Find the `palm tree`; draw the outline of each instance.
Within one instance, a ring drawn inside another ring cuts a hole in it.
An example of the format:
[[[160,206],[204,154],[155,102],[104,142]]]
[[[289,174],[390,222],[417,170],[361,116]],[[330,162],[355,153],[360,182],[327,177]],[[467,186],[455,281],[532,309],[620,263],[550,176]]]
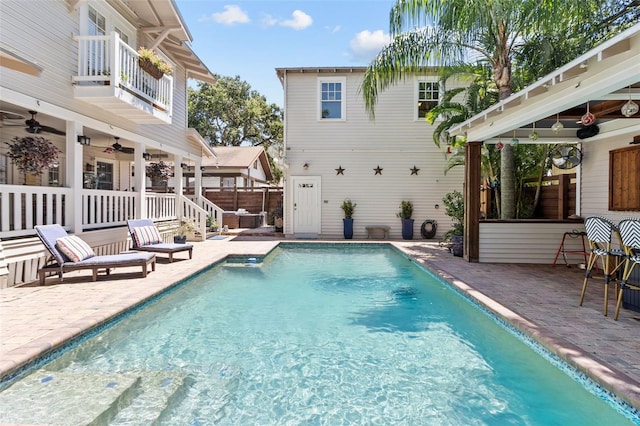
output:
[[[500,100],[507,98],[512,92],[512,60],[524,41],[538,34],[560,33],[572,23],[580,22],[586,17],[593,17],[594,11],[604,8],[602,0],[447,0],[397,0],[390,13],[390,31],[393,38],[392,42],[378,54],[367,69],[360,89],[368,112],[374,117],[375,106],[379,92],[409,75],[416,75],[426,67],[444,68],[472,62],[471,58],[475,57],[490,64],[493,81],[497,88]],[[502,199],[501,218],[506,219],[514,218],[516,210],[515,187],[515,169],[513,147],[507,143],[501,152],[501,180]]]

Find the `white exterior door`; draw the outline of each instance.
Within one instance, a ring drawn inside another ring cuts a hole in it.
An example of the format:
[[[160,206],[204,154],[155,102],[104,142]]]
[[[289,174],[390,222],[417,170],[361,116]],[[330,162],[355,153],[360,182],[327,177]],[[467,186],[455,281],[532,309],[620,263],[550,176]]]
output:
[[[321,190],[320,185],[321,181],[321,177],[292,177],[293,191],[293,234],[313,233],[320,234],[321,202]]]

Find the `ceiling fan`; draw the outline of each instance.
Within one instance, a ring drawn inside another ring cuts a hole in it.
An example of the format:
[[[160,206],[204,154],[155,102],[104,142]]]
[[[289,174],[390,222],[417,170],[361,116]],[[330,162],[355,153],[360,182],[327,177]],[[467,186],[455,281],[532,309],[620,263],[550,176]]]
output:
[[[573,145],[557,145],[550,151],[550,157],[554,166],[560,169],[569,169],[573,168],[577,166],[581,163],[582,159],[582,152],[577,146]]]
[[[126,147],[122,146],[119,142],[120,137],[114,137],[115,141],[115,143],[108,147],[104,148],[103,152],[111,154],[117,152],[121,152],[125,154],[133,154],[134,152],[134,148]]]
[[[65,135],[65,132],[49,126],[44,126],[39,123],[35,118],[37,111],[30,110],[28,114],[31,114],[31,118],[26,120],[25,123],[27,126],[25,129],[27,132],[35,134],[42,132],[52,133],[59,135]]]

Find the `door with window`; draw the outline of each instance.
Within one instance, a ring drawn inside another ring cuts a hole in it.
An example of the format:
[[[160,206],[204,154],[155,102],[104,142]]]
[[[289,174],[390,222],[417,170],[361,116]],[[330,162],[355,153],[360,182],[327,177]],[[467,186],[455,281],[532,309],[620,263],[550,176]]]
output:
[[[321,230],[321,181],[320,177],[307,177],[300,176],[296,177],[292,177],[293,193],[293,233],[298,234],[319,234]]]

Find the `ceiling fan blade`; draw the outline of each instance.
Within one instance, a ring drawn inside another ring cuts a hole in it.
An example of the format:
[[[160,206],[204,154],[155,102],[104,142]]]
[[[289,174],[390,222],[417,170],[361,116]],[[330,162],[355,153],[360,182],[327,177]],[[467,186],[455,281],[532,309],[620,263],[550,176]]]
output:
[[[134,148],[126,147],[121,147],[120,152],[127,154],[133,154],[134,152]]]
[[[49,126],[41,126],[41,131],[59,135],[66,135],[66,132],[65,132]]]

